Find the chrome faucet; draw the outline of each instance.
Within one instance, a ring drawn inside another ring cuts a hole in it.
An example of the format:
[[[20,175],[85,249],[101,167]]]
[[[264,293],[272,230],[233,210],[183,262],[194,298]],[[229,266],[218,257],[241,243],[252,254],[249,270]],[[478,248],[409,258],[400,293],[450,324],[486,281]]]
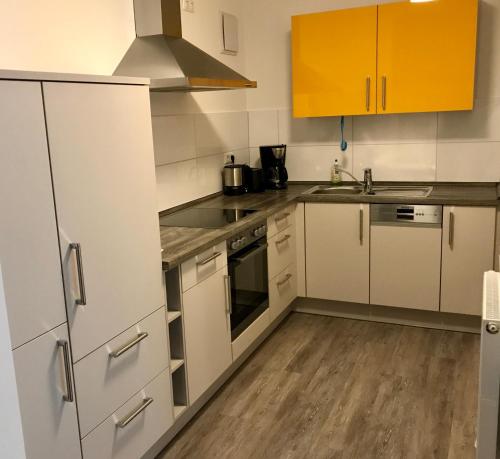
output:
[[[373,189],[373,181],[372,172],[371,168],[366,168],[365,167],[364,172],[363,190],[365,194],[374,194]]]
[[[363,193],[371,195],[376,193],[373,190],[373,179],[372,172],[371,168],[364,168],[364,181],[362,182],[358,180],[355,176],[348,171],[342,168],[336,163],[334,166],[336,174],[341,172],[346,174],[349,176],[363,188]]]

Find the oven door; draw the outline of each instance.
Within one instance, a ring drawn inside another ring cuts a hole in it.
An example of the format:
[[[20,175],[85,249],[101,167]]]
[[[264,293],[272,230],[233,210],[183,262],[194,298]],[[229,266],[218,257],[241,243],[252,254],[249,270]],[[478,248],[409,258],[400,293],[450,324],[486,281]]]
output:
[[[231,336],[233,341],[258,317],[269,307],[268,280],[267,251],[267,241],[263,238],[250,245],[241,251],[229,257],[228,264],[229,272],[231,283]]]

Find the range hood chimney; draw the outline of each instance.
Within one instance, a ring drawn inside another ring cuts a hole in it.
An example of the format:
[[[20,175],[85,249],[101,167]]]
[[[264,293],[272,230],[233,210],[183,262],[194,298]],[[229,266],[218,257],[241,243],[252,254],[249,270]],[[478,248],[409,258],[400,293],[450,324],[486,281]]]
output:
[[[197,91],[220,90],[257,87],[257,83],[246,78],[185,40],[182,35],[182,30],[180,0],[134,0],[135,25],[137,38],[134,40],[113,74],[123,76],[147,77],[151,79],[150,90],[159,92],[174,91]]]

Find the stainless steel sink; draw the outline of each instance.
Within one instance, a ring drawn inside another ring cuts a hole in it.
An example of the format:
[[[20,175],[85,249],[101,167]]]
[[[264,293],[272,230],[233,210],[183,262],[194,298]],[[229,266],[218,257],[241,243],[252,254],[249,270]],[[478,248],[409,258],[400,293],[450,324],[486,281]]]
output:
[[[433,186],[374,186],[372,195],[378,196],[397,197],[416,197],[420,198],[429,196],[433,189]],[[318,195],[365,195],[361,186],[326,186],[320,185],[305,193],[307,194]]]
[[[381,196],[400,197],[428,197],[433,190],[433,186],[376,186],[372,189],[374,189],[375,195]]]
[[[307,193],[308,194],[334,195],[351,195],[362,194],[363,190],[361,187],[347,186],[337,186],[333,187],[327,186],[319,186]]]

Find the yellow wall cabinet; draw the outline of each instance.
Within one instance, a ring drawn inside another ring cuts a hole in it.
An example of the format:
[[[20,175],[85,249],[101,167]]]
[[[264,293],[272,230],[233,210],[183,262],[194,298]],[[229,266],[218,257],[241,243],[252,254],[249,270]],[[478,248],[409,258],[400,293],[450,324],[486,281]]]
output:
[[[309,117],[438,111],[471,110],[473,105],[478,0],[451,0],[436,0],[423,3],[397,3],[296,16],[292,17],[292,55],[293,109],[295,117]]]

